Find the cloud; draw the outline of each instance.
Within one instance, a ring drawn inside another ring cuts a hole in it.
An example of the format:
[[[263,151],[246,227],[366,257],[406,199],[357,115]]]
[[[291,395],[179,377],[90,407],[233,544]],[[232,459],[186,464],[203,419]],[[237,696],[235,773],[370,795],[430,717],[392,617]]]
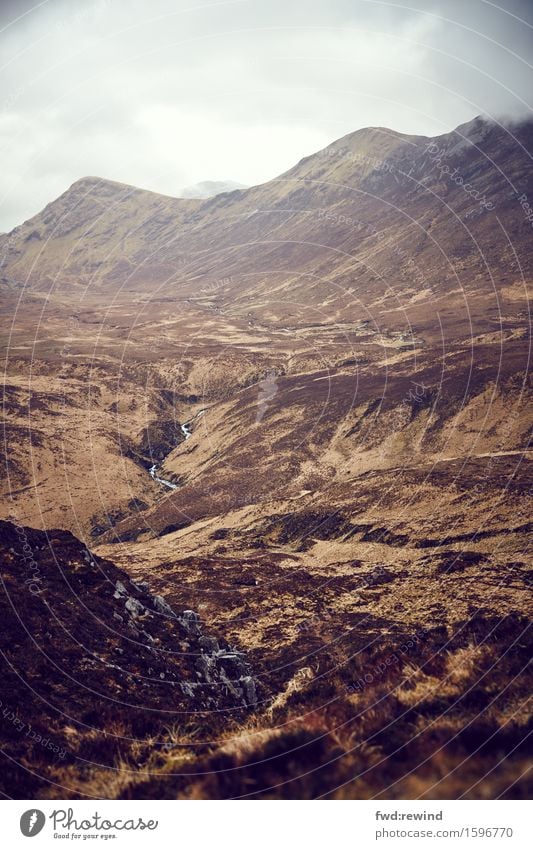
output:
[[[428,134],[442,133],[478,114],[513,116],[530,112],[532,34],[528,3],[508,2],[504,11],[483,0],[420,3],[420,8],[405,9],[400,3],[359,0],[256,0],[205,3],[192,0],[81,0],[74,5],[66,0],[47,0],[38,4],[4,3],[0,19],[0,70],[4,95],[0,105],[0,146],[5,164],[0,191],[0,229],[8,229],[30,216],[82,175],[95,174],[169,194],[178,194],[181,187],[204,180],[235,180],[249,185],[278,175],[304,156],[347,133],[366,125],[385,125],[401,131]]]

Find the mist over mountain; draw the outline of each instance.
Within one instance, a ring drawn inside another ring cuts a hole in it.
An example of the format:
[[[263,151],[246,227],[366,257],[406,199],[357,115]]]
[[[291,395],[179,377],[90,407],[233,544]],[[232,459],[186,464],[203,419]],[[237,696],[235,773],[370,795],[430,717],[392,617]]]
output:
[[[187,187],[180,192],[180,196],[186,198],[208,198],[224,192],[229,192],[234,190],[247,188],[244,184],[229,180],[227,181],[203,181]]]

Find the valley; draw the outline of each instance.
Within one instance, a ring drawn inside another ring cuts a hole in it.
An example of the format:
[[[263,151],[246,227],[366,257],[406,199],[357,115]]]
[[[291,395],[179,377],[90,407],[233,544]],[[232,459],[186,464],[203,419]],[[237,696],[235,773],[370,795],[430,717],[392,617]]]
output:
[[[0,238],[3,383],[2,567],[4,676],[20,704],[29,685],[32,717],[40,714],[39,680],[52,675],[47,720],[64,758],[30,748],[7,721],[6,778],[23,798],[389,798],[522,798],[529,792],[531,557],[531,228],[516,198],[533,192],[533,123],[506,128],[477,119],[433,140],[372,127],[346,136],[269,183],[204,199],[174,199],[93,177],[81,179],[34,218]],[[432,145],[493,205],[488,210],[436,166]],[[27,544],[43,582],[32,596],[24,582]],[[43,658],[30,659],[24,641],[38,629]]]

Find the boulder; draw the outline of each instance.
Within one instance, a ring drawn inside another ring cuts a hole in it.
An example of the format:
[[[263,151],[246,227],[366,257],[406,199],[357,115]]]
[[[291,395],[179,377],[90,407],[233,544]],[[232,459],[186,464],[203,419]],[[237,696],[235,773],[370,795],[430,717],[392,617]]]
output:
[[[248,706],[256,706],[258,700],[257,696],[255,680],[252,676],[247,676],[242,678],[240,682],[243,688],[245,700]]]
[[[113,598],[118,599],[128,596],[128,592],[123,582],[118,579],[115,584],[115,592]]]
[[[188,634],[195,635],[201,635],[200,619],[197,613],[191,610],[185,610],[181,615],[177,617],[180,623]]]
[[[125,606],[126,610],[135,618],[141,616],[145,611],[145,607],[138,600],[131,596],[126,599]]]
[[[153,598],[154,607],[159,613],[176,618],[176,614],[171,607],[161,595],[154,595]]]
[[[217,639],[213,637],[205,636],[206,635],[199,637],[198,644],[202,652],[211,655],[217,654],[220,650],[219,644]]]

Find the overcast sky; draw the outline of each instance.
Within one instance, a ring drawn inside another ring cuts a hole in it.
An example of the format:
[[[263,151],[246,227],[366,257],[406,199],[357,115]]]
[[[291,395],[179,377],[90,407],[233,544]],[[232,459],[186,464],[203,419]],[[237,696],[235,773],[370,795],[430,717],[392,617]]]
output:
[[[0,195],[0,230],[8,230],[37,212],[81,176],[96,175],[177,196],[183,187],[202,180],[233,180],[252,185],[278,175],[303,157],[341,136],[364,126],[388,126],[401,131],[431,135],[445,132],[480,113],[496,118],[532,114],[533,2],[516,0],[408,0],[404,3],[381,0],[239,0],[205,3],[195,0],[2,0],[0,7],[0,144],[2,151]]]

